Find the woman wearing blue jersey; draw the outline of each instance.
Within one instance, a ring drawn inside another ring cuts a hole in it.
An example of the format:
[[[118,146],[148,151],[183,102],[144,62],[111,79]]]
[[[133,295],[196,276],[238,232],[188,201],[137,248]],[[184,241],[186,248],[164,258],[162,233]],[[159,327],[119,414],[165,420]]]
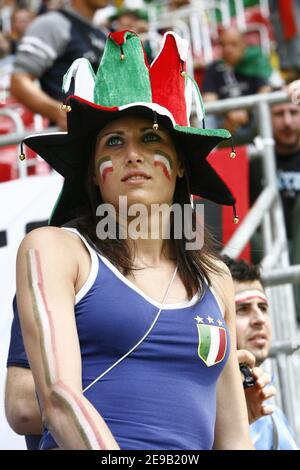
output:
[[[28,137],[25,142],[65,177],[64,186],[50,220],[51,227],[37,229],[25,237],[19,249],[17,261],[17,298],[24,340],[35,382],[45,428],[40,449],[60,448],[65,449],[252,449],[248,428],[248,418],[235,349],[234,300],[232,282],[228,271],[212,252],[207,235],[202,248],[200,234],[191,242],[183,209],[191,208],[190,195],[195,194],[223,204],[234,205],[234,197],[206,160],[206,156],[220,141],[231,137],[227,131],[198,129],[190,126],[188,97],[195,86],[185,71],[187,43],[173,33],[166,34],[161,51],[149,70],[139,39],[131,31],[109,35],[101,64],[95,77],[86,59],[76,61],[64,78],[64,90],[69,96],[64,107],[68,114],[68,133]],[[163,211],[168,217],[157,217],[157,204],[164,204]],[[199,216],[193,211],[193,222],[199,229]],[[180,210],[169,215],[173,203]],[[197,111],[200,116],[201,103],[199,98]]]

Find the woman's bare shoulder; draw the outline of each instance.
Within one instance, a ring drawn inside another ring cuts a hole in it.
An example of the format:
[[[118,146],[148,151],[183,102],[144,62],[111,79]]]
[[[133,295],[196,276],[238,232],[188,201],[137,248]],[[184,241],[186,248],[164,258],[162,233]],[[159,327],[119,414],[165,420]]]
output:
[[[75,241],[79,238],[76,234],[68,230],[59,227],[47,226],[43,226],[45,227],[40,227],[33,230],[28,233],[24,238],[22,242],[28,243],[29,242],[36,243],[45,241],[50,242],[71,242],[71,240]]]
[[[220,282],[222,283],[227,282],[231,283],[232,279],[231,274],[227,266],[221,259],[217,258],[212,258],[212,262],[216,270],[216,272],[211,272],[210,277],[211,282]]]
[[[229,305],[232,301],[233,295],[233,284],[231,274],[227,266],[222,260],[218,259],[214,259],[213,262],[215,268],[217,272],[210,272],[210,279],[211,285],[215,291],[222,306],[223,313],[225,313]]]
[[[36,249],[43,252],[47,252],[48,255],[54,252],[62,257],[62,260],[71,256],[73,257],[82,250],[84,250],[81,240],[76,234],[58,227],[45,226],[33,230],[26,235],[22,241],[19,248],[19,254],[30,249]]]

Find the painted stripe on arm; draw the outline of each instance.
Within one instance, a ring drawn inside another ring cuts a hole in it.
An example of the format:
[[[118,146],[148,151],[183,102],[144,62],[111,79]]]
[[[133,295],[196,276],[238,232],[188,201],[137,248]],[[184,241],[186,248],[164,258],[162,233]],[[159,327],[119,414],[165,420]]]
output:
[[[27,269],[28,281],[31,297],[35,322],[39,331],[40,339],[40,344],[45,375],[46,384],[52,388],[56,396],[72,420],[75,427],[82,439],[88,449],[105,449],[105,444],[97,428],[97,426],[90,414],[82,398],[78,395],[60,379],[58,356],[56,344],[54,321],[50,309],[48,308],[43,280],[40,258],[38,251],[34,249],[30,249],[27,253]]]

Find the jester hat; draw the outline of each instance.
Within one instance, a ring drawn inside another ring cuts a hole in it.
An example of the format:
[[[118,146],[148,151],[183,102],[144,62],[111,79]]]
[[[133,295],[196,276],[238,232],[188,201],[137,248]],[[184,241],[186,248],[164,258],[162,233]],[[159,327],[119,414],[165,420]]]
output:
[[[87,195],[84,186],[84,178],[95,143],[95,138],[101,129],[110,122],[128,114],[142,115],[153,120],[154,129],[161,125],[169,130],[182,151],[186,161],[191,194],[205,198],[221,204],[234,206],[235,200],[229,189],[206,159],[211,150],[224,140],[231,138],[229,131],[222,129],[191,128],[189,120],[193,97],[196,102],[198,120],[204,118],[204,109],[200,93],[196,84],[186,73],[186,61],[188,53],[188,43],[175,33],[169,32],[165,34],[160,51],[149,68],[141,41],[135,33],[128,31],[109,33],[102,59],[96,74],[86,58],[76,59],[64,77],[63,88],[67,98],[63,107],[67,112],[67,132],[28,136],[23,142],[37,153],[65,178],[64,185],[51,215],[49,224],[60,226],[76,216],[76,209],[86,203]]]

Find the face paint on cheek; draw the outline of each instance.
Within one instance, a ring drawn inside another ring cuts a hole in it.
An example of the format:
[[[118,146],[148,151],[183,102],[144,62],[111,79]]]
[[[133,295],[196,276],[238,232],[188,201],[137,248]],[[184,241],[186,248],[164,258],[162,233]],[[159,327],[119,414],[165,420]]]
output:
[[[104,184],[107,174],[113,171],[113,165],[110,157],[109,156],[105,156],[98,161],[98,167],[100,174],[101,178]]]
[[[166,153],[162,151],[158,150],[154,156],[154,166],[160,166],[162,169],[164,174],[169,181],[171,180],[171,176],[173,171],[173,165],[171,157]]]

